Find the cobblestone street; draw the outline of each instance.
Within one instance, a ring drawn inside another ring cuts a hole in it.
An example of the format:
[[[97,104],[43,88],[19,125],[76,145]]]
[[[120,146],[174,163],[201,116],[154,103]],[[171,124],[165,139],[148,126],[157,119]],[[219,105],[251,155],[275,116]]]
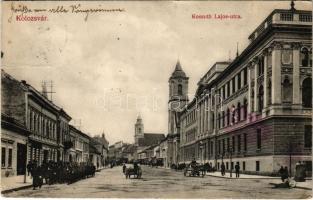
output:
[[[58,184],[49,186],[45,185],[39,190],[28,189],[10,193],[4,195],[8,197],[75,197],[84,198],[88,197],[93,198],[145,198],[271,198],[275,199],[280,198],[287,198],[291,199],[300,198],[308,198],[312,196],[312,191],[297,188],[293,189],[284,189],[286,188],[275,189],[274,186],[269,184],[270,179],[229,179],[207,176],[203,178],[193,177],[184,177],[182,172],[176,172],[172,170],[160,168],[152,168],[143,166],[143,175],[142,179],[127,179],[123,176],[121,167],[117,167],[110,169],[105,169],[97,173],[95,177],[83,180],[70,185]]]

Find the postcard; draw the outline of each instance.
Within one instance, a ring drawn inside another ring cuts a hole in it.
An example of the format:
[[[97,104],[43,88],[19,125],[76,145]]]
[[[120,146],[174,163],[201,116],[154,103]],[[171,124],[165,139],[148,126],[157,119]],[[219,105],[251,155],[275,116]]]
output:
[[[4,198],[20,197],[27,198],[87,198],[204,199],[297,199],[312,198],[312,2],[308,1],[2,1],[1,6],[2,13],[1,34],[1,193]]]

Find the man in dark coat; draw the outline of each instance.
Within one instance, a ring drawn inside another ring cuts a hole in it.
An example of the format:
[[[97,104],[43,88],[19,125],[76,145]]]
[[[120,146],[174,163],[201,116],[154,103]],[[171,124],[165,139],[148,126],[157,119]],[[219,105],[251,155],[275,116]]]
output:
[[[239,178],[240,174],[240,167],[238,162],[235,166],[236,179],[237,178]]]
[[[33,190],[37,189],[35,188],[37,187],[41,188],[41,187],[43,183],[42,170],[40,166],[37,166],[37,164],[35,164],[33,170]]]
[[[225,174],[225,166],[224,162],[222,162],[221,167],[221,175],[224,176]]]
[[[32,171],[33,165],[32,161],[29,161],[26,167],[27,169],[28,177],[30,174],[32,178]]]
[[[126,166],[127,165],[123,164],[123,174],[125,174]]]

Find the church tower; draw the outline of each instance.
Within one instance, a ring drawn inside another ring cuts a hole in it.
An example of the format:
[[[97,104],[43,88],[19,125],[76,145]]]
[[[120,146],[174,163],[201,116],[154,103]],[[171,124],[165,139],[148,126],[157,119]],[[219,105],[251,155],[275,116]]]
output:
[[[186,75],[184,71],[183,71],[179,61],[178,61],[175,67],[174,71],[169,79],[169,92],[168,113],[168,134],[176,134],[177,132],[176,127],[177,129],[178,117],[178,113],[188,102],[188,79],[189,79]]]
[[[137,118],[137,120],[135,124],[135,145],[138,146],[139,146],[139,138],[144,138],[144,127],[141,116],[139,115]]]

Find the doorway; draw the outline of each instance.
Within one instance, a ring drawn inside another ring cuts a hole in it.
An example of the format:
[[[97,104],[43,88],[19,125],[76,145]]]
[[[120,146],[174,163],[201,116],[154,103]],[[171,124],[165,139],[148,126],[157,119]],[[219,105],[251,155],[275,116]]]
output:
[[[17,143],[17,175],[23,175],[25,174],[26,166],[27,149],[26,145],[24,144]]]

